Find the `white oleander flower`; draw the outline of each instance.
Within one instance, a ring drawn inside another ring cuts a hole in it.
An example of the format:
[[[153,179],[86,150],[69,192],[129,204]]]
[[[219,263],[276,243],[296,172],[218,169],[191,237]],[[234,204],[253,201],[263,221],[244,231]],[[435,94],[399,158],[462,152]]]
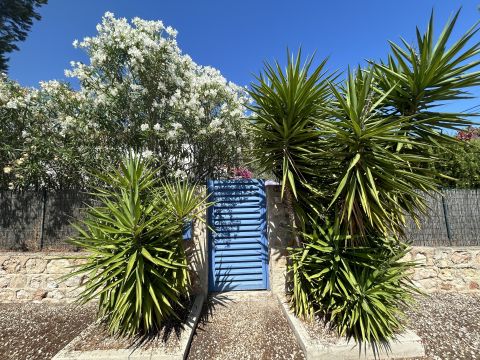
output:
[[[143,124],[141,124],[140,129],[143,131],[147,131],[149,129],[149,125],[145,123]]]
[[[145,150],[142,152],[142,156],[145,158],[150,158],[153,154],[154,153],[150,150]]]
[[[12,170],[12,168],[8,166],[7,166],[3,168],[4,173],[6,174],[10,174]]]
[[[13,109],[17,109],[18,105],[18,103],[14,100],[9,100],[6,105],[7,108]]]
[[[161,129],[161,127],[159,123],[156,123],[153,127],[154,130],[156,131],[160,131]]]

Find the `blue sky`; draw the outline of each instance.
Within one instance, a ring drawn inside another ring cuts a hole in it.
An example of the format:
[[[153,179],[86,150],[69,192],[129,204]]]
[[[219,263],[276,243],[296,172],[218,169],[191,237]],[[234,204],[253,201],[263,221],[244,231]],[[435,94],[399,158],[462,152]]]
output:
[[[388,51],[388,40],[398,41],[401,35],[408,41],[414,42],[415,26],[425,27],[432,9],[435,8],[437,31],[459,7],[463,8],[455,34],[461,34],[480,19],[479,1],[382,0],[344,1],[292,0],[245,0],[241,1],[199,0],[172,0],[168,1],[148,0],[81,0],[49,0],[49,4],[40,9],[42,20],[35,23],[26,41],[19,44],[20,51],[11,54],[9,76],[27,86],[36,86],[40,80],[64,79],[63,70],[69,67],[70,60],[87,61],[82,51],[72,47],[72,40],[95,35],[95,26],[107,10],[119,17],[132,18],[136,16],[147,19],[159,19],[179,31],[178,42],[183,51],[191,56],[198,64],[214,66],[219,69],[227,79],[241,85],[248,85],[261,69],[263,60],[284,59],[287,46],[294,50],[301,46],[305,54],[311,54],[316,50],[317,58],[329,57],[329,68],[333,70],[345,70],[348,65],[353,66],[363,63],[365,59],[383,59]],[[449,107],[453,111],[460,111],[478,103],[476,99],[472,101],[462,101]],[[480,88],[474,92],[480,96]],[[480,33],[475,40],[480,42]]]

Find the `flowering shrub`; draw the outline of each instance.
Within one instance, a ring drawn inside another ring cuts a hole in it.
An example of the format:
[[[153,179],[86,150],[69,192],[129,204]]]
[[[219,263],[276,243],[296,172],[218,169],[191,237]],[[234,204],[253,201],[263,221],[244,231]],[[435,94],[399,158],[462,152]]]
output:
[[[49,188],[72,187],[84,187],[90,180],[85,169],[92,168],[102,169],[104,165],[118,160],[120,156],[130,149],[140,152],[161,169],[159,175],[169,177],[189,177],[197,180],[216,175],[224,166],[233,167],[240,165],[242,150],[249,146],[243,126],[245,113],[245,106],[249,99],[244,89],[226,80],[215,68],[197,65],[188,55],[182,54],[176,40],[177,31],[159,21],[148,21],[136,18],[129,23],[126,19],[116,19],[112,13],[106,13],[97,29],[97,35],[73,42],[74,46],[85,51],[91,60],[88,64],[73,62],[65,74],[80,81],[80,90],[74,91],[69,85],[55,81],[41,83],[39,89],[23,88],[3,75],[0,79],[0,134],[5,141],[0,150],[0,159],[3,171],[0,177],[0,187],[20,188],[43,187]]]
[[[234,168],[232,172],[233,172],[233,177],[239,179],[237,178],[244,179],[250,179],[253,177],[253,173],[248,169],[244,167],[237,167],[239,168]]]
[[[480,128],[478,127],[469,126],[466,130],[461,130],[457,132],[456,138],[463,141],[467,141],[476,139],[480,139]]]

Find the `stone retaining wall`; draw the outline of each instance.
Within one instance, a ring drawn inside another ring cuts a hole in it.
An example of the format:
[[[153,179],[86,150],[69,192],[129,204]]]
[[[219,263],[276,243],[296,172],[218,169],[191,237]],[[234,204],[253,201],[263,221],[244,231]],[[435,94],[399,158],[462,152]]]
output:
[[[417,261],[420,265],[415,271],[412,277],[414,283],[426,292],[446,292],[450,291],[465,292],[476,292],[480,293],[480,247],[414,247],[410,254],[410,259]]]
[[[72,271],[72,267],[83,260],[64,258],[81,255],[77,253],[36,253],[0,252],[0,302],[26,302],[30,301],[59,302],[70,302],[74,300],[80,291],[85,278],[80,276],[73,277],[63,282],[58,279]],[[420,264],[413,274],[412,278],[416,285],[427,292],[446,292],[451,291],[480,293],[480,247],[454,247],[450,248],[414,247],[408,258],[415,260]],[[286,261],[285,241],[287,232],[288,220],[279,203],[278,195],[273,189],[268,191],[271,200],[268,219],[269,223],[270,259],[270,286],[273,293],[284,293],[285,289]],[[199,247],[191,265],[192,270],[198,274],[192,278],[196,293],[205,292],[207,279],[205,240],[205,229],[199,227],[194,236],[193,248]]]
[[[69,302],[73,301],[81,289],[76,289],[84,282],[84,277],[80,276],[73,277],[63,282],[59,280],[60,277],[71,272],[74,265],[78,264],[82,260],[76,259],[65,259],[66,256],[70,257],[80,255],[77,253],[64,253],[0,252],[0,302],[23,302],[32,301]]]

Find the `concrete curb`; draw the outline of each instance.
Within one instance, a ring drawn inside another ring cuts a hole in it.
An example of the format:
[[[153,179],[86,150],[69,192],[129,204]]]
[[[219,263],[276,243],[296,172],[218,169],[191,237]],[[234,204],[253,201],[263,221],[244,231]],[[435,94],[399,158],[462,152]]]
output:
[[[349,343],[345,340],[341,340],[335,344],[320,341],[320,340],[311,338],[302,322],[290,311],[287,301],[277,294],[277,299],[288,322],[298,342],[304,353],[307,360],[319,359],[326,360],[333,360],[344,359],[342,360],[376,359],[370,347],[367,347],[366,353],[363,351],[359,354],[359,347],[355,344]],[[396,359],[400,358],[405,359],[415,357],[421,357],[425,356],[424,346],[420,337],[410,330],[407,330],[398,336],[396,341],[391,343],[391,348],[388,354],[384,352],[380,352],[380,358],[385,359]]]
[[[92,325],[87,328],[79,335],[75,338],[51,359],[54,360],[141,360],[183,360],[187,357],[189,348],[194,332],[199,320],[205,298],[203,294],[196,296],[195,300],[185,325],[185,332],[181,338],[178,351],[173,353],[165,353],[158,349],[148,349],[150,350],[134,349],[101,350],[83,351],[75,351],[69,350],[74,347],[75,342],[79,340],[88,333]]]

